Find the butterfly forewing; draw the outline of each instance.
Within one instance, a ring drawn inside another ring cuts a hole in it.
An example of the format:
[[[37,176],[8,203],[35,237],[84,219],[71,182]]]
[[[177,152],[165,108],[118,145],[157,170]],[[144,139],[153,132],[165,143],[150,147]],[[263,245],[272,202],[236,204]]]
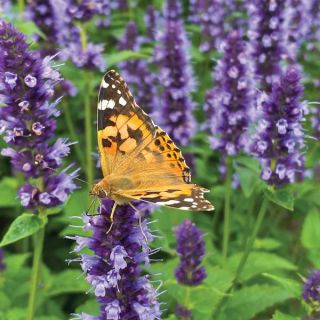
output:
[[[181,152],[167,134],[160,128],[154,124],[152,120],[136,103],[127,85],[117,72],[112,70],[105,74],[100,87],[97,112],[98,144],[101,161],[101,165],[104,177],[113,176],[126,176],[136,188],[123,190],[123,196],[134,199],[138,199],[168,206],[191,210],[212,210],[209,202],[203,198],[203,188],[190,184],[191,180],[190,169],[186,164]]]

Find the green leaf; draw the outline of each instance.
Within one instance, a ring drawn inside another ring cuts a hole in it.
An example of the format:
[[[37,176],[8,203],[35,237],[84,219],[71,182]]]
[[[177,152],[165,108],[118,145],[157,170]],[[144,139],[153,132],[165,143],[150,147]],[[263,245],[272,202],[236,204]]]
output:
[[[287,291],[293,294],[296,298],[300,298],[301,296],[302,288],[302,284],[299,282],[292,279],[282,277],[274,275],[268,273],[264,273],[263,276],[264,276],[271,279],[275,281],[279,284]]]
[[[267,198],[271,201],[282,207],[291,211],[293,211],[294,205],[294,199],[292,191],[287,189],[277,189],[267,188],[264,193]]]
[[[10,307],[11,303],[11,301],[9,297],[3,292],[0,291],[0,310],[6,310]]]
[[[85,313],[93,315],[98,315],[99,313],[99,307],[98,303],[96,299],[90,299],[76,308],[76,313],[78,314]]]
[[[274,250],[280,248],[282,245],[283,244],[279,241],[275,239],[271,238],[261,238],[263,239],[256,238],[254,244],[254,249],[265,250]]]
[[[107,54],[106,59],[108,67],[114,66],[118,64],[120,62],[128,60],[134,60],[150,58],[151,56],[149,53],[141,51],[140,52],[127,50],[123,50],[125,51],[116,52],[111,54]]]
[[[257,160],[252,159],[248,157],[241,157],[234,162],[234,167],[239,179],[241,187],[246,198],[249,198],[253,192],[260,188],[264,184],[260,178],[260,173],[259,164]]]
[[[224,310],[223,316],[219,319],[223,320],[238,319],[245,320],[249,320],[259,313],[274,305],[285,301],[289,299],[294,298],[294,295],[287,292],[281,287],[276,286],[264,285],[252,285],[254,286],[247,287],[235,292],[233,296],[229,298],[229,299]]]
[[[71,293],[84,292],[88,291],[89,287],[88,283],[81,276],[80,270],[66,270],[56,275],[52,276],[52,283],[50,284],[46,293],[49,296],[54,296],[65,293]]]
[[[35,233],[45,225],[45,221],[38,216],[34,214],[27,213],[23,213],[23,214],[16,218],[11,224],[8,230],[5,234],[0,244],[0,246],[4,246],[22,239],[31,235]]]
[[[6,314],[6,319],[23,320],[27,319],[26,318],[26,310],[23,308],[12,308],[14,309],[10,309]]]
[[[302,319],[300,317],[296,317],[279,312],[281,311],[276,311],[272,317],[272,320],[298,320]]]
[[[8,177],[1,179],[0,184],[1,195],[0,200],[0,207],[15,207],[19,205],[19,202],[17,198],[17,192],[18,184],[16,179],[9,177]]]
[[[304,222],[301,235],[301,241],[303,246],[308,249],[320,249],[320,212],[315,209],[311,211],[307,214],[307,215]]]
[[[24,254],[20,254],[6,255],[5,262],[7,266],[7,268],[6,272],[9,272],[13,274],[17,272],[22,268],[26,261],[30,256],[30,254],[28,253],[22,253]]]
[[[264,272],[269,272],[279,270],[287,270],[291,271],[296,270],[296,266],[289,261],[277,255],[272,253],[262,252],[252,252],[249,257],[241,275],[241,280],[245,281],[251,278]],[[242,253],[238,253],[229,258],[228,265],[231,270],[235,272],[239,264],[240,260],[242,256]]]

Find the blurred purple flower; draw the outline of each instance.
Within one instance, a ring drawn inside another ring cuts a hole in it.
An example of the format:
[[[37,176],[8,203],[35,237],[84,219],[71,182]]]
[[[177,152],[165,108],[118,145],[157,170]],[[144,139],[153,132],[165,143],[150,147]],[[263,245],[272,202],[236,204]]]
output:
[[[118,64],[120,68],[123,76],[126,81],[134,92],[137,102],[146,112],[152,112],[153,102],[154,97],[156,94],[156,84],[155,86],[156,76],[148,69],[148,60],[129,59]],[[140,47],[143,40],[141,36],[139,36],[138,30],[135,22],[131,21],[127,25],[124,33],[122,38],[119,43],[119,50],[129,50],[136,51],[140,50]]]
[[[183,320],[188,320],[192,319],[192,312],[190,310],[183,306],[178,304],[176,307],[175,314],[178,319]]]
[[[315,312],[320,311],[320,271],[317,270],[312,273],[310,277],[306,280],[304,284],[303,297],[306,303],[310,305]]]
[[[311,120],[312,126],[314,130],[313,136],[319,140],[320,138],[320,107],[315,107],[317,108],[313,108],[311,112],[312,114]]]
[[[160,15],[158,11],[151,5],[149,5],[146,10],[144,17],[145,24],[146,28],[146,40],[149,41],[155,41],[156,39],[157,25],[160,18]]]
[[[0,46],[2,54],[0,58],[0,91],[1,103],[5,105],[0,108],[0,132],[8,146],[1,151],[1,155],[10,157],[13,168],[23,173],[26,178],[26,185],[20,189],[19,194],[23,206],[32,208],[40,206],[49,207],[55,206],[65,202],[67,195],[75,189],[75,185],[72,180],[75,176],[76,172],[70,175],[62,173],[55,175],[55,171],[62,165],[62,157],[67,156],[70,151],[68,139],[59,139],[52,145],[51,141],[55,134],[56,122],[55,118],[61,113],[55,108],[60,100],[52,101],[56,84],[60,81],[60,76],[57,70],[53,69],[50,57],[42,59],[38,51],[29,51],[25,36],[19,32],[12,26],[0,20]],[[42,183],[36,185],[32,178],[41,178]]]
[[[249,20],[249,34],[252,58],[255,63],[255,72],[258,82],[263,90],[271,91],[271,84],[281,76],[281,70],[280,61],[287,54],[285,46],[284,19],[285,1],[279,0],[262,1],[258,0],[250,0],[248,4]]]
[[[183,8],[182,7],[182,2],[179,0],[166,0],[164,4],[163,11],[163,15],[165,19],[170,20],[175,20],[181,18]]]
[[[302,125],[304,110],[304,106],[301,100],[303,93],[303,87],[300,83],[300,73],[297,67],[292,66],[281,76],[280,80],[273,84],[271,93],[264,98],[261,102],[262,117],[259,121],[256,134],[253,138],[253,142],[251,148],[252,152],[259,158],[263,168],[261,175],[262,179],[270,184],[279,185],[296,181],[297,174],[302,175],[304,168],[304,157],[301,150],[304,146],[304,135]]]
[[[249,119],[249,112],[253,104],[253,96],[252,73],[250,66],[250,60],[245,43],[240,32],[236,31],[230,32],[222,46],[223,50],[223,58],[218,62],[214,72],[215,87],[207,92],[206,98],[205,109],[207,113],[208,125],[211,135],[210,142],[213,149],[218,149],[227,155],[234,155],[243,150],[248,143],[247,130]]]
[[[185,220],[183,223],[178,226],[176,230],[177,244],[177,252],[180,258],[180,265],[176,268],[175,273],[177,280],[180,284],[195,286],[201,284],[207,275],[204,267],[200,266],[202,260],[205,253],[205,243],[203,239],[203,234],[201,230],[196,227],[196,225],[189,220]]]
[[[138,213],[128,205],[118,206],[115,213],[114,222],[112,229],[108,234],[106,233],[110,226],[109,216],[114,202],[105,198],[102,202],[101,215],[90,218],[84,214],[84,230],[92,230],[92,238],[77,237],[69,237],[75,239],[77,243],[75,251],[80,252],[85,246],[93,251],[94,255],[90,255],[81,254],[81,266],[86,275],[86,280],[91,284],[97,299],[100,304],[100,316],[92,318],[86,314],[78,315],[81,319],[144,319],[148,320],[159,319],[161,313],[159,304],[157,301],[157,292],[152,286],[147,275],[142,275],[141,264],[149,265],[149,255],[153,253],[148,246],[148,241],[152,241],[153,237],[147,227],[147,222],[145,218],[148,213],[142,204],[138,204],[139,214],[143,215],[141,226],[139,224]]]
[[[194,77],[192,71],[190,59],[188,53],[189,45],[182,21],[177,18],[173,19],[167,17],[164,22],[164,31],[158,35],[159,45],[155,48],[154,61],[159,68],[158,82],[162,85],[161,93],[154,104],[159,106],[159,110],[154,110],[154,116],[160,124],[177,143],[181,145],[185,145],[189,143],[190,138],[194,135],[196,127],[196,123],[192,113],[194,108],[194,104],[189,94],[194,91],[195,87]],[[174,15],[166,13],[170,17]]]
[[[310,26],[309,32],[307,38],[307,45],[309,49],[313,49],[315,45],[315,43],[320,41],[320,2],[317,0],[309,0],[311,1],[306,0],[306,5],[308,5],[308,22]]]

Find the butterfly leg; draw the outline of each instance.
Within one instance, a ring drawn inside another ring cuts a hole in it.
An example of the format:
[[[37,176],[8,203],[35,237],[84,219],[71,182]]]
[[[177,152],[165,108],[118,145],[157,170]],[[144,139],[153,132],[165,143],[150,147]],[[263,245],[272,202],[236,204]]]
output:
[[[110,214],[110,218],[111,224],[107,232],[105,233],[108,234],[110,232],[113,226],[113,223],[114,215],[117,205],[116,201],[113,206]]]
[[[140,211],[130,202],[129,201],[129,205],[137,212],[139,221],[139,226],[142,234],[146,242],[148,242],[148,239],[143,230],[142,225],[142,219]]]

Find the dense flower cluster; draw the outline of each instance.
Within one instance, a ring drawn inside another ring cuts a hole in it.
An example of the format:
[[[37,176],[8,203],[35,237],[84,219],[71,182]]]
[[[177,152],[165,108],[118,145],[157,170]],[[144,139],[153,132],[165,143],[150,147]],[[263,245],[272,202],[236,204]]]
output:
[[[149,71],[148,65],[148,61],[144,60],[128,60],[123,62],[119,63],[119,67],[124,78],[129,85],[130,88],[134,90],[134,95],[136,99],[138,104],[147,112],[153,111],[152,110],[154,96],[156,95],[156,87],[155,83],[156,79],[155,75]],[[127,25],[126,29],[122,38],[119,44],[119,50],[126,50],[139,51],[141,44],[144,40],[138,33],[137,25],[131,20]]]
[[[101,320],[110,319],[116,320],[125,319],[141,319],[148,320],[159,319],[161,313],[159,304],[157,301],[157,292],[152,286],[147,275],[142,275],[141,264],[149,265],[149,255],[152,254],[148,246],[148,241],[152,241],[153,237],[148,229],[145,217],[148,214],[142,206],[142,203],[138,205],[140,212],[138,213],[128,205],[118,206],[115,213],[113,227],[109,233],[106,233],[110,226],[110,221],[109,217],[113,203],[113,201],[107,199],[102,201],[102,208],[101,213],[97,216],[89,217],[84,214],[85,230],[92,230],[92,237],[75,237],[77,244],[75,251],[80,252],[85,246],[94,252],[94,256],[81,254],[81,266],[86,275],[86,279],[92,286],[96,297],[100,305],[100,315],[95,317],[84,314],[78,315],[81,319],[97,319]],[[138,214],[143,214],[142,222],[139,226],[139,221]]]
[[[175,314],[178,319],[183,320],[187,320],[192,319],[192,312],[190,310],[183,306],[178,304],[176,307]]]
[[[196,227],[194,223],[189,220],[185,220],[182,224],[178,226],[176,230],[177,244],[177,251],[180,258],[180,263],[175,272],[176,277],[179,283],[193,286],[201,284],[206,277],[206,272],[204,268],[200,267],[203,257],[205,253],[205,243],[203,239],[203,235],[201,230]]]
[[[4,260],[4,252],[2,248],[0,248],[0,272],[4,270],[5,270],[6,266]]]
[[[311,48],[313,47],[315,42],[320,41],[320,2],[317,0],[310,0],[312,1],[307,1],[307,5],[309,6],[308,14],[309,13],[308,17],[310,26],[310,31],[307,38],[308,40],[308,47]]]
[[[154,41],[156,40],[157,24],[158,26],[159,16],[160,16],[158,11],[151,5],[149,5],[146,10],[146,12],[144,18],[145,23],[146,27],[146,39],[149,41]]]
[[[253,94],[250,65],[250,59],[248,56],[246,47],[240,32],[236,31],[231,31],[227,37],[225,43],[222,45],[223,49],[223,58],[218,62],[214,72],[215,87],[207,92],[206,98],[205,109],[207,113],[209,131],[212,135],[210,141],[212,148],[221,150],[224,154],[233,155],[244,149],[248,142],[247,134],[247,130],[249,119],[248,113],[253,103]]]
[[[70,59],[73,63],[79,67],[90,68],[97,68],[103,71],[105,67],[104,61],[102,56],[103,48],[103,44],[94,44],[90,42],[86,43],[87,41],[86,36],[82,32],[77,21],[85,21],[89,19],[94,15],[98,13],[104,8],[103,3],[96,1],[83,0],[79,2],[71,0],[66,1],[58,0],[52,0],[48,1],[40,0],[35,0],[28,3],[26,15],[28,19],[32,20],[46,36],[48,40],[43,43],[43,48],[53,54],[56,50],[56,45],[60,46],[59,53],[59,58],[63,60]],[[42,41],[39,35],[37,41]]]
[[[312,307],[314,311],[320,311],[320,271],[316,271],[312,273],[312,274],[305,282],[304,286],[303,295],[304,300]]]
[[[313,108],[312,110],[313,116],[312,114],[311,120],[312,126],[314,130],[313,135],[315,138],[320,139],[320,107],[316,107],[318,108]]]
[[[55,118],[60,115],[56,107],[60,99],[51,102],[54,92],[54,88],[60,79],[60,74],[52,66],[51,57],[41,59],[39,52],[29,52],[25,36],[20,33],[12,26],[0,20],[0,47],[2,53],[0,59],[0,100],[3,105],[0,109],[0,131],[9,147],[2,149],[1,154],[10,157],[14,170],[22,172],[28,182],[20,189],[19,194],[23,207],[34,207],[39,206],[50,207],[58,205],[64,202],[71,191],[76,188],[72,180],[76,173],[69,175],[63,172],[57,175],[53,172],[62,165],[62,158],[70,152],[68,139],[58,138],[54,144],[48,144],[54,136],[56,125]],[[32,178],[40,178],[37,183]]]
[[[304,147],[304,136],[301,125],[303,120],[304,106],[300,101],[303,93],[303,88],[300,82],[300,73],[296,67],[292,66],[281,76],[280,80],[274,83],[272,87],[272,92],[261,101],[261,105],[262,117],[259,122],[256,135],[253,139],[252,150],[254,154],[258,156],[263,167],[261,178],[270,184],[279,185],[286,183],[295,181],[297,174],[303,173],[304,163],[304,157],[300,150]]]
[[[255,72],[261,88],[268,91],[271,89],[271,85],[274,81],[279,79],[281,72],[280,60],[285,56],[286,52],[285,46],[284,19],[285,1],[279,0],[264,1],[256,0],[250,0],[248,5],[249,19],[249,33],[252,59],[255,63]]]
[[[160,68],[158,77],[159,82],[163,88],[161,94],[155,105],[159,105],[159,110],[155,110],[154,115],[163,128],[179,145],[187,145],[191,137],[194,133],[196,124],[192,113],[194,104],[190,97],[190,93],[194,91],[195,85],[188,53],[189,46],[182,21],[178,18],[179,14],[179,7],[175,7],[167,4],[165,12],[164,30],[160,33],[158,38],[159,44],[155,50],[155,63]],[[168,13],[169,8],[174,12]]]

